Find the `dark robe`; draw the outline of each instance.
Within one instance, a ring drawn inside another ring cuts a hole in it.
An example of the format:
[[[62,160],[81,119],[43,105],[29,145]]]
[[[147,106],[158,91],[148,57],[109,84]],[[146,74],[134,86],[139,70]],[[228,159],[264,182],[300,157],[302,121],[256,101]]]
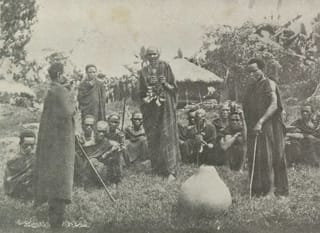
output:
[[[286,163],[284,148],[284,142],[285,128],[283,123],[281,114],[282,110],[282,105],[278,87],[276,87],[277,103],[278,108],[274,114],[262,125],[262,131],[257,138],[257,142],[254,172],[252,190],[252,194],[256,196],[267,195],[271,190],[273,183],[274,185],[276,195],[288,195],[288,183]],[[267,79],[262,79],[250,85],[247,91],[244,103],[244,111],[248,132],[248,140],[247,142],[248,154],[249,177],[251,177],[253,159],[255,136],[253,132],[254,127],[258,121],[264,114],[271,103],[271,94],[272,92],[271,81]]]
[[[147,141],[145,133],[145,130],[141,127],[140,130],[136,130],[131,126],[130,126],[126,128],[125,133],[126,138],[128,141],[126,147],[126,153],[130,163],[132,163],[136,161],[142,161],[148,159],[149,155]]]
[[[35,203],[40,204],[49,200],[56,199],[65,200],[67,203],[71,201],[74,174],[75,146],[74,123],[73,116],[75,112],[75,104],[73,99],[68,90],[58,83],[52,83],[45,99],[41,118],[36,151],[35,177]]]
[[[104,83],[102,83],[96,79],[93,80],[93,85],[90,84],[86,78],[84,81],[80,83],[78,93],[78,97],[79,107],[81,112],[82,120],[83,121],[85,116],[88,115],[93,115],[95,118],[96,122],[99,121],[104,121],[105,119],[105,115],[106,93],[105,88],[103,84]]]
[[[18,155],[8,161],[5,168],[3,185],[5,194],[12,197],[17,198],[27,199],[32,198],[32,178],[34,162],[34,154],[26,155],[19,153]]]
[[[160,60],[155,74],[158,81],[157,85],[161,86],[159,79],[161,75],[164,76],[167,83],[168,83],[175,88],[170,90],[164,87],[159,96],[164,97],[164,101],[159,107],[154,100],[149,103],[142,103],[140,108],[143,115],[143,124],[146,132],[150,154],[152,167],[156,173],[166,176],[170,174],[177,175],[178,163],[180,159],[179,140],[176,111],[177,97],[177,87],[174,76],[170,67],[166,62],[161,61]],[[143,99],[147,94],[148,87],[151,86],[150,71],[151,66],[145,66],[139,73],[139,88],[140,98]]]

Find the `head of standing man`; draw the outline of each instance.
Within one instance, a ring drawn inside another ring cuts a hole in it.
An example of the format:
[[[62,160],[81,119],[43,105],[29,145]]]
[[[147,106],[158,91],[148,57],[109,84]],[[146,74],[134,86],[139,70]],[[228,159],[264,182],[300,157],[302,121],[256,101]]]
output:
[[[97,78],[97,67],[95,65],[91,64],[90,64],[86,66],[85,69],[87,76],[88,80],[91,81]]]
[[[52,82],[57,82],[61,84],[65,84],[67,81],[67,80],[63,74],[64,72],[64,68],[63,64],[59,63],[54,63],[56,64],[53,64],[49,67],[48,72],[50,78]]]
[[[248,71],[250,76],[249,76],[251,81],[253,82],[258,81],[264,78],[264,74],[265,62],[264,64],[263,60],[257,58],[253,58],[249,60],[248,65]]]
[[[158,48],[154,47],[148,47],[146,51],[147,58],[149,62],[149,64],[154,65],[158,63],[160,56],[160,52]]]

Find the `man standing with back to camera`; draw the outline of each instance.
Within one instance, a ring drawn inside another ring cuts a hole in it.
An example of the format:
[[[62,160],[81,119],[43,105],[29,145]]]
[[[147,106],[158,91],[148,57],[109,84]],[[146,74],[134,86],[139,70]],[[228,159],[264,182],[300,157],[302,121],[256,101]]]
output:
[[[71,202],[74,173],[75,145],[74,124],[75,102],[70,92],[65,86],[66,80],[63,76],[63,65],[59,63],[51,65],[48,71],[51,81],[50,87],[46,96],[40,123],[36,153],[36,158],[34,178],[35,194],[34,206],[37,206],[48,201],[49,206],[48,215],[51,228],[61,228],[64,219],[65,205]]]
[[[273,185],[275,189],[273,193],[277,196],[287,196],[289,192],[285,154],[284,153],[284,126],[281,114],[283,110],[279,90],[275,82],[265,77],[263,70],[265,65],[263,61],[259,59],[251,59],[248,63],[248,70],[250,74],[251,83],[249,84],[244,103],[244,108],[245,120],[247,125],[248,135],[247,141],[248,149],[248,161],[250,178],[253,177],[252,182],[252,195],[258,197],[270,194]]]

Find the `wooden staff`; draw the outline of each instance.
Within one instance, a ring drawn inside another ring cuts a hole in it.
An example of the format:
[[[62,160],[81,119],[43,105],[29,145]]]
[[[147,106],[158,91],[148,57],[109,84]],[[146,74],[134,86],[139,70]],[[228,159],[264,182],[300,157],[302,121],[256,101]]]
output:
[[[252,169],[251,171],[250,184],[250,188],[249,186],[250,190],[249,189],[250,200],[252,197],[252,189],[253,179],[255,166],[255,162],[256,154],[257,144],[258,134],[255,135],[254,144],[253,159]]]
[[[84,157],[85,157],[89,164],[91,168],[102,185],[103,185],[104,189],[106,192],[111,201],[114,203],[115,201],[114,197],[112,196],[106,185],[98,172],[94,166],[91,162],[87,154],[83,148],[79,140],[79,138],[80,137],[76,136],[76,142],[78,145]]]

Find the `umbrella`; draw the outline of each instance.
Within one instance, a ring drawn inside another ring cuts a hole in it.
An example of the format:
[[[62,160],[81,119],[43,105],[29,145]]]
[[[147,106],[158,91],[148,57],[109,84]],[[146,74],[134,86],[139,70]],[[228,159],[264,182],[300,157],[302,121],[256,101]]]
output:
[[[169,63],[171,67],[176,80],[177,81],[186,81],[188,80],[194,82],[200,81],[207,82],[214,82],[219,83],[223,82],[223,79],[219,77],[215,74],[214,73],[207,70],[186,60],[186,59],[181,58],[179,59],[174,59],[171,61]]]

